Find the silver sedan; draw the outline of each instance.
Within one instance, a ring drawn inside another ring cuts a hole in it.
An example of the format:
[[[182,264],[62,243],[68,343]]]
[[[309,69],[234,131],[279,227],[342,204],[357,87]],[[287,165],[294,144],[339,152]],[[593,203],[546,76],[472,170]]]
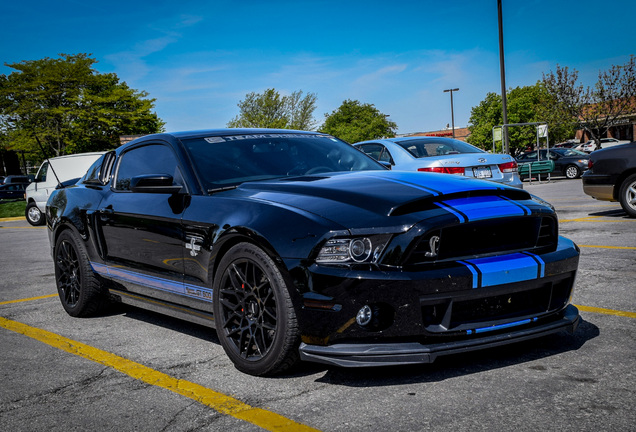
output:
[[[373,140],[356,143],[354,146],[373,158],[386,164],[390,164],[393,170],[432,172],[453,174],[493,181],[522,189],[522,184],[517,171],[517,162],[510,155],[502,154],[492,154],[459,140],[449,138],[433,137],[421,137],[405,137]]]

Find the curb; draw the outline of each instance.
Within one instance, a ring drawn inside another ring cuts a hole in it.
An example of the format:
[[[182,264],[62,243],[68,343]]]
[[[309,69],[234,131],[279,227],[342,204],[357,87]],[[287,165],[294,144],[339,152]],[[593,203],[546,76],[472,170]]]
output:
[[[0,218],[0,222],[17,221],[25,220],[25,218],[23,217],[9,217],[7,218]]]

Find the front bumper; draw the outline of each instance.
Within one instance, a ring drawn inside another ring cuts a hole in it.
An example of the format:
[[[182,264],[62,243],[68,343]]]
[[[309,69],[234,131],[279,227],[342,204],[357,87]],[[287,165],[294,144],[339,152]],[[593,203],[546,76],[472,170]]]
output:
[[[361,367],[432,363],[438,356],[469,352],[523,341],[544,336],[565,330],[572,335],[580,323],[580,316],[577,307],[570,305],[564,310],[563,316],[559,319],[545,323],[527,326],[520,322],[518,330],[511,326],[509,331],[484,336],[477,331],[472,338],[440,343],[421,344],[416,342],[396,343],[342,343],[325,346],[311,345],[302,343],[299,349],[302,360],[344,367]]]

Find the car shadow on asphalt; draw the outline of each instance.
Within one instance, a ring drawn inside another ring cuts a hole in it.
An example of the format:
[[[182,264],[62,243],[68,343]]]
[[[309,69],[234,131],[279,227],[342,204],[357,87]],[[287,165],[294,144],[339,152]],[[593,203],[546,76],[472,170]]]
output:
[[[597,212],[589,213],[589,216],[614,217],[619,218],[628,219],[629,217],[625,211],[621,209],[614,209],[612,210],[603,211]]]
[[[578,350],[588,341],[599,336],[600,330],[596,325],[581,319],[581,323],[573,336],[563,332],[505,346],[470,352],[439,357],[431,364],[365,368],[357,368],[353,369],[332,367],[327,368],[325,375],[316,381],[320,382],[353,387],[369,387],[416,383],[428,383],[439,382],[454,378],[523,364]],[[534,365],[529,368],[540,368],[545,366]]]

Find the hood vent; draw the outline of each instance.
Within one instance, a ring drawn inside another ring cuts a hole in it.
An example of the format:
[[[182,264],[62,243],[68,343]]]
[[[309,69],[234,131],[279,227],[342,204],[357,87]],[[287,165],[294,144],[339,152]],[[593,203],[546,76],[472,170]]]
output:
[[[491,196],[495,196],[517,201],[530,200],[532,196],[527,192],[520,189],[499,189],[497,190],[481,190],[465,191],[441,195],[431,196],[405,203],[391,210],[388,216],[401,216],[407,214],[434,209],[438,207],[436,204],[443,201],[448,201],[458,199]]]

